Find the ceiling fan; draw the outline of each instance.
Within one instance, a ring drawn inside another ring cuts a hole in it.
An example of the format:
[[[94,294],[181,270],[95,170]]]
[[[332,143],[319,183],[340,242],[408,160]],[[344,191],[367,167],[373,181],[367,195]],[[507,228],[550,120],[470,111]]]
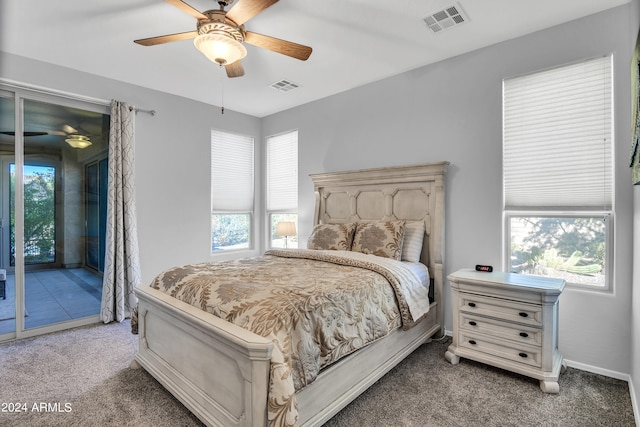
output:
[[[61,125],[61,130],[39,131],[23,131],[23,137],[33,137],[51,135],[65,137],[65,142],[74,148],[85,148],[91,145],[90,137],[86,131],[84,135],[80,133],[81,131],[67,124]],[[12,136],[16,134],[14,131],[0,131],[0,134]]]
[[[220,9],[200,12],[181,0],[164,0],[197,19],[197,30],[193,31],[148,38],[135,40],[135,43],[145,46],[151,46],[180,40],[193,39],[196,47],[212,61],[225,66],[227,77],[239,77],[245,74],[240,60],[245,57],[247,52],[242,43],[246,43],[273,51],[303,61],[309,58],[312,51],[311,47],[244,30],[243,24],[279,0],[239,0],[228,12],[224,9],[234,0],[217,0]]]

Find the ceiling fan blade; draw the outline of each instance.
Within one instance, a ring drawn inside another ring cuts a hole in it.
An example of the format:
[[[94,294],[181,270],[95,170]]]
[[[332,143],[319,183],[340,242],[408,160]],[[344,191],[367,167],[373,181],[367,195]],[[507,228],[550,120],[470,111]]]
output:
[[[184,40],[195,38],[199,33],[196,31],[189,31],[191,32],[178,33],[169,35],[165,35],[156,37],[134,40],[134,44],[135,43],[145,46],[151,46],[175,41]]]
[[[240,77],[244,75],[244,69],[242,65],[241,60],[238,60],[231,64],[225,65],[225,69],[228,77],[231,78]]]
[[[312,52],[312,48],[310,47],[291,42],[260,34],[247,31],[245,35],[245,42],[249,44],[270,50],[300,60],[306,60]]]
[[[78,130],[68,124],[63,124],[62,127],[62,132],[66,133],[67,134],[78,133]]]
[[[177,8],[197,19],[207,19],[207,16],[206,16],[181,0],[164,0]]]
[[[243,24],[267,8],[274,4],[279,0],[239,0],[225,15],[239,26]]]
[[[25,131],[24,133],[23,131],[23,136],[26,137],[39,136],[48,135],[48,132],[47,132],[46,132]],[[13,131],[2,131],[0,134],[15,136],[15,132]]]

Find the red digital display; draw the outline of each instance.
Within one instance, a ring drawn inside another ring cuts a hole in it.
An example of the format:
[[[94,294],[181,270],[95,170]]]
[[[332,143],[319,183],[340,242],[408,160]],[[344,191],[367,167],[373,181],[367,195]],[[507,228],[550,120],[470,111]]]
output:
[[[475,270],[476,268],[476,271],[488,272],[492,272],[493,271],[493,267],[489,265],[476,265]]]

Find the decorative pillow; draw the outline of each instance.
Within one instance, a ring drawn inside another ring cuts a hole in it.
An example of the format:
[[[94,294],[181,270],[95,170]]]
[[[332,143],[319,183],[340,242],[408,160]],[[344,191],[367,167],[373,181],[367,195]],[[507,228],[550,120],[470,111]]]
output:
[[[324,250],[351,250],[351,248],[353,237],[356,227],[356,223],[348,223],[344,224],[319,224],[315,226],[307,242],[307,249]]]
[[[424,221],[407,221],[405,224],[405,231],[402,249],[401,261],[418,262],[420,261],[420,255],[422,251],[423,242],[425,231],[425,226]]]
[[[387,222],[358,223],[352,246],[352,251],[400,260],[402,251],[403,241],[405,230],[405,221],[385,221]]]

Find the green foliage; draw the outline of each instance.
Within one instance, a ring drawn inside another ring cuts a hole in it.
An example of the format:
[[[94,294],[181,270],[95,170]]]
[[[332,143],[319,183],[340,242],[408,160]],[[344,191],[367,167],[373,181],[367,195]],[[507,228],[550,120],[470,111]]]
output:
[[[566,259],[559,255],[558,250],[553,248],[544,251],[542,255],[535,258],[535,262],[537,266],[550,268],[561,271],[566,271],[577,274],[592,274],[600,272],[602,269],[602,265],[596,264],[578,265],[582,257],[582,253],[579,251],[574,251],[568,259]]]
[[[544,268],[584,275],[598,273],[604,269],[605,263],[605,225],[603,220],[599,218],[547,217],[518,218],[520,228],[527,231],[520,244],[512,243],[512,271],[519,272],[534,272]]]
[[[248,247],[250,240],[250,214],[212,214],[212,250],[219,250],[239,245],[242,247]]]
[[[25,177],[24,188],[24,225],[25,259],[26,264],[46,263],[54,261],[55,231],[55,168],[43,167],[39,171]],[[15,199],[14,195],[15,177],[12,173],[11,180],[12,197],[10,199],[11,225],[11,254],[15,253]]]

